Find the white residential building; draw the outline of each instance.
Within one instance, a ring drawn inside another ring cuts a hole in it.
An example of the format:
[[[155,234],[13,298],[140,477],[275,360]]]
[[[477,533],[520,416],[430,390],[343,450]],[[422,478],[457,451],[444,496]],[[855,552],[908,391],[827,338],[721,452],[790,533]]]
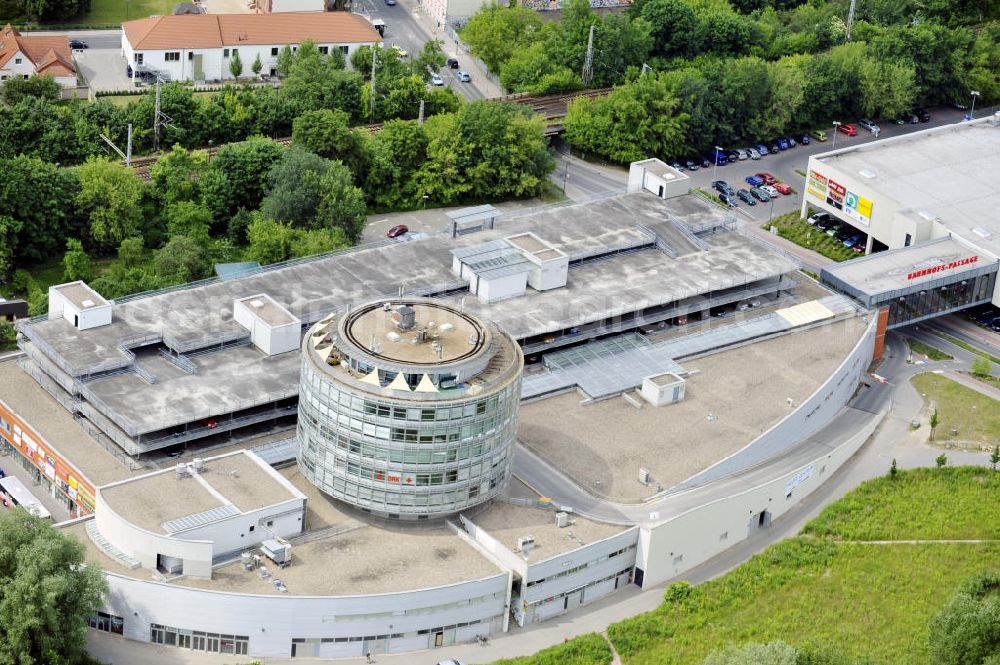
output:
[[[296,49],[303,40],[312,40],[323,54],[339,49],[348,59],[357,46],[381,43],[381,36],[364,17],[344,12],[318,13],[295,12],[272,14],[209,14],[158,16],[123,23],[122,42],[123,55],[133,69],[151,70],[170,80],[214,81],[232,79],[231,62],[238,56],[243,66],[242,78],[252,76],[252,66],[258,55],[263,63],[262,75],[277,75],[277,55],[286,44]]]
[[[62,87],[73,86],[77,84],[76,69],[71,53],[68,37],[64,35],[28,36],[22,35],[8,23],[0,32],[0,81],[10,78],[28,78],[33,75],[51,75]]]

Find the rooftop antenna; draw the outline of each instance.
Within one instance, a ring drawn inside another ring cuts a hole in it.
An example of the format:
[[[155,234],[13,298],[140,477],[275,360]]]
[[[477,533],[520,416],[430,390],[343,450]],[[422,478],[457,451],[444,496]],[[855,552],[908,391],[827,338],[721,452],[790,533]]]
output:
[[[130,122],[127,126],[127,141],[126,152],[122,152],[122,150],[117,147],[111,139],[102,133],[98,135],[103,140],[124,160],[126,166],[131,166],[132,142],[132,125]]]

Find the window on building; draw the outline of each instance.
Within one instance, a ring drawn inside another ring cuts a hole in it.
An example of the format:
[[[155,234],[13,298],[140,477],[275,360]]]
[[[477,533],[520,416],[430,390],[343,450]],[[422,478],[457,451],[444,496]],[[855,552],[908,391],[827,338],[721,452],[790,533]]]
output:
[[[102,612],[98,612],[87,619],[87,622],[90,627],[99,630],[115,634],[123,634],[124,625],[124,621],[123,617],[117,616]]]
[[[138,66],[139,65],[143,64],[144,58],[144,54],[142,53],[135,53],[135,62]]]
[[[15,64],[22,64],[22,58],[18,57],[19,58],[15,58]]]
[[[271,55],[273,56],[277,56],[279,52],[279,48],[275,47],[272,47],[271,50]]]
[[[193,60],[194,54],[193,52],[189,51],[187,55],[188,55],[188,60],[191,61]]]
[[[236,57],[238,54],[238,49],[233,47],[232,52],[233,57]]]
[[[175,628],[156,624],[150,624],[150,641],[156,644],[160,644],[195,650],[236,655],[247,655],[249,638],[245,636],[221,634]]]
[[[342,45],[338,47],[344,56],[348,55],[349,49],[349,47],[345,45]]]
[[[227,48],[225,48],[223,54],[224,58],[228,58],[229,56],[229,49]]]
[[[177,51],[173,52],[165,52],[165,62],[176,62],[180,60],[180,52]]]
[[[326,55],[329,53],[329,47],[327,46],[322,46],[318,47],[318,49],[321,54]]]
[[[905,236],[904,244],[904,248],[910,246],[912,242],[912,238],[911,234],[907,233]]]

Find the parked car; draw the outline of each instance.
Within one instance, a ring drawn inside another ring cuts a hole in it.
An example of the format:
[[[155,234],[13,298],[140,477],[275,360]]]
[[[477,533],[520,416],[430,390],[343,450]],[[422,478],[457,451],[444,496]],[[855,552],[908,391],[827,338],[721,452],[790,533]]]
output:
[[[790,195],[792,192],[792,188],[786,183],[778,182],[773,185],[774,189],[775,189],[783,195]]]
[[[843,243],[849,239],[854,233],[854,229],[848,226],[842,226],[838,232],[834,234],[834,238],[839,241]],[[845,244],[845,246],[850,246],[853,242],[849,244]]]
[[[808,134],[801,134],[796,136],[796,138],[800,145],[809,145],[811,142],[810,138]]]
[[[718,196],[719,200],[726,205],[732,208],[737,207],[737,203],[735,201],[731,196],[725,193],[720,193]]]
[[[809,132],[809,136],[814,139],[821,142],[825,142],[828,138],[826,132],[822,130],[812,130]]]
[[[786,137],[779,137],[776,141],[779,149],[783,151],[788,149],[790,147],[788,141]]]
[[[810,216],[806,220],[809,225],[815,225],[819,222],[828,220],[832,220],[832,216],[826,212],[818,212]]]
[[[433,73],[431,76],[431,84],[435,86],[443,86],[444,82],[443,78],[437,73]]]
[[[867,118],[863,118],[858,121],[858,124],[863,128],[875,134],[879,133],[881,131],[878,125],[872,120]]]
[[[212,429],[218,426],[218,421],[214,418],[207,418],[200,421],[198,423],[207,428]]]
[[[708,168],[712,167],[713,163],[712,159],[706,156],[696,156],[695,159],[701,161],[701,168]]]
[[[729,162],[736,162],[740,160],[739,153],[734,150],[727,150],[726,153]]]
[[[914,113],[917,117],[921,123],[925,123],[929,122],[930,118],[929,113],[924,109],[915,109]]]
[[[716,180],[711,183],[713,188],[717,191],[721,193],[726,193],[733,190],[727,182],[723,180]]]
[[[789,147],[792,148],[796,147],[798,145],[794,137],[790,135],[787,139]]]
[[[395,53],[402,59],[408,58],[408,52],[403,48],[398,45],[392,45],[391,50]]]
[[[675,161],[670,164],[671,168],[672,168],[678,171],[683,171],[685,170],[683,165],[678,161]]]
[[[756,175],[746,176],[745,181],[753,187],[757,187],[764,184],[764,180],[759,176]]]
[[[691,171],[695,171],[699,169],[699,164],[693,159],[687,158],[684,163],[687,170]]]
[[[762,202],[768,202],[772,199],[768,194],[759,187],[754,187],[750,189],[751,194],[758,200]]]
[[[766,144],[768,148],[770,153],[775,154],[781,150],[777,141],[771,141]]]
[[[767,172],[758,172],[755,176],[759,177],[764,185],[772,185],[776,182],[776,178],[771,174]]]
[[[751,206],[756,205],[756,201],[750,192],[744,188],[740,188],[737,193],[738,198],[746,203]]]
[[[766,193],[772,198],[775,198],[779,196],[778,190],[774,187],[770,185],[764,185],[759,188]]]
[[[840,232],[842,228],[840,224],[834,224],[825,230],[826,235],[832,237],[836,236],[836,234]]]
[[[842,133],[849,136],[856,136],[858,132],[856,126],[850,123],[846,123],[838,125],[837,130]]]
[[[761,153],[754,148],[752,146],[746,150],[751,160],[757,160],[761,159]]]
[[[721,150],[713,149],[709,154],[711,160],[713,164],[724,165],[730,161],[728,156],[726,152]]]
[[[88,44],[84,41],[77,39],[69,40],[69,45],[71,49],[76,50],[82,50],[88,48]]]
[[[457,58],[448,58],[446,61],[446,66],[450,69],[459,69],[459,64]]]
[[[851,247],[851,250],[857,253],[865,253],[865,242],[858,242]]]
[[[768,155],[769,153],[767,146],[762,143],[759,143],[752,146],[752,147],[759,152],[762,157]]]
[[[902,125],[906,124],[909,120],[909,114],[905,113],[891,119],[891,122],[896,125]]]
[[[843,246],[850,248],[859,243],[861,239],[861,235],[856,233],[851,235],[843,240]]]
[[[736,149],[735,152],[739,161],[747,160],[750,156],[748,151],[744,149]]]
[[[456,78],[461,82],[471,82],[471,75],[463,70],[461,70],[456,74]]]
[[[406,234],[409,230],[408,226],[402,224],[391,227],[386,234],[388,238],[396,238]]]

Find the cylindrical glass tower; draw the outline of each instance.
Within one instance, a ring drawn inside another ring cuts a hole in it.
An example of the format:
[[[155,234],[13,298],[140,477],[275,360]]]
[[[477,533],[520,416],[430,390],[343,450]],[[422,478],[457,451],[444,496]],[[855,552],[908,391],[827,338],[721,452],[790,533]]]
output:
[[[313,326],[304,338],[298,419],[298,460],[302,473],[326,494],[382,517],[398,519],[431,519],[452,514],[492,499],[501,492],[508,479],[516,434],[523,356],[517,343],[498,327],[433,300],[408,298],[368,304],[345,313],[332,314]]]

